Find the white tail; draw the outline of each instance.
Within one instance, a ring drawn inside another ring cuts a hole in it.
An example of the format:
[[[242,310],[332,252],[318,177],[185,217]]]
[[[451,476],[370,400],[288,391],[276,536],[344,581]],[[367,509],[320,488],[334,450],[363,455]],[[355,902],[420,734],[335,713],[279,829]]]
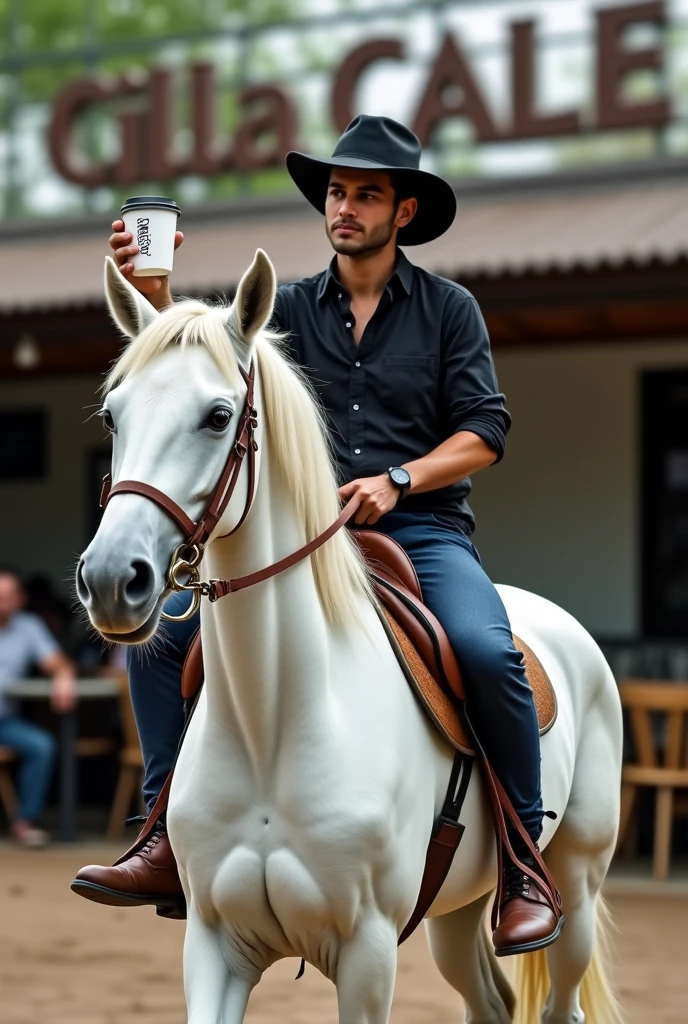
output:
[[[585,1024],[623,1024],[620,1004],[608,978],[606,969],[609,961],[610,935],[613,926],[609,910],[602,896],[598,895],[596,901],[596,929],[593,956],[581,983],[581,1007],[585,1015]],[[517,957],[516,976],[517,1006],[514,1024],[534,1024],[541,1019],[550,984],[546,952],[543,950]]]

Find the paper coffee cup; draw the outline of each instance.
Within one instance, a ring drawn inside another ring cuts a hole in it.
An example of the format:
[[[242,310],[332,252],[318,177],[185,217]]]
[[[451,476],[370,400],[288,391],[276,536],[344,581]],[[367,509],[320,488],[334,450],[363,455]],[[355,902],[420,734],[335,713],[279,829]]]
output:
[[[127,199],[121,209],[121,216],[124,222],[125,230],[133,235],[133,243],[139,247],[139,252],[132,256],[130,261],[134,264],[133,276],[139,277],[168,275],[172,271],[174,254],[174,240],[180,209],[172,199],[158,196],[140,196]]]

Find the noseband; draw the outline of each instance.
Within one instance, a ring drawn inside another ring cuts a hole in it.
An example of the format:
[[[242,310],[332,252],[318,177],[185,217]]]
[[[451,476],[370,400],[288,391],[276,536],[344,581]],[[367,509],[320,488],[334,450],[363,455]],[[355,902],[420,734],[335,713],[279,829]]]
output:
[[[172,622],[188,620],[199,608],[202,595],[212,602],[232,592],[246,588],[276,575],[309,555],[333,536],[355,513],[357,506],[352,501],[347,504],[337,520],[325,531],[297,551],[266,568],[233,580],[213,580],[206,582],[200,580],[199,568],[207,542],[224,513],[234,492],[243,463],[246,458],[248,473],[247,497],[242,515],[231,531],[223,536],[228,538],[242,526],[250,510],[255,492],[255,455],[258,449],[254,434],[258,424],[258,413],[254,403],[255,368],[252,362],[249,371],[240,370],[248,389],[237,430],[237,436],[204,514],[195,524],[179,505],[162,491],[141,481],[125,480],[111,486],[111,474],[104,476],[100,500],[101,509],[117,494],[136,493],[153,501],[176,523],[186,538],[173,552],[167,575],[167,586],[173,591],[192,591],[192,601],[188,610],[179,616],[171,616],[163,612],[162,618]],[[183,582],[179,579],[180,574],[188,578]]]

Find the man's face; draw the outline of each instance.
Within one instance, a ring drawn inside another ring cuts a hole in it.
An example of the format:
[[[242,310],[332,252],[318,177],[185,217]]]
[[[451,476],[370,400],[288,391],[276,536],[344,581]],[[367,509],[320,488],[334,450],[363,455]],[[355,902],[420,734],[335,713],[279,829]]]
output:
[[[19,582],[13,574],[3,572],[0,576],[0,625],[5,625],[13,615],[23,607],[24,603],[24,595]]]
[[[371,254],[385,247],[395,235],[397,230],[407,224],[415,213],[417,204],[415,199],[406,199],[397,205],[395,193],[389,174],[385,172],[334,168],[330,177],[325,212],[327,234],[335,252],[356,258]]]

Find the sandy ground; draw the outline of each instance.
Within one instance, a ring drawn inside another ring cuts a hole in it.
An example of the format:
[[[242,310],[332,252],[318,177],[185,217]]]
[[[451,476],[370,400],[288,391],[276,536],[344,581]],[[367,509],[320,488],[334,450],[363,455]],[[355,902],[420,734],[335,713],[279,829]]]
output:
[[[72,894],[68,886],[76,867],[92,860],[104,862],[113,851],[101,846],[94,849],[59,849],[22,854],[8,847],[0,847],[0,1021],[5,1024],[183,1024],[186,1020],[180,977],[184,924],[159,920],[150,909],[125,910],[95,906]],[[618,928],[614,979],[622,994],[628,1024],[684,1024],[688,1017],[688,974],[686,956],[688,941],[688,893],[685,889],[664,895],[612,891],[609,897]],[[289,959],[271,969],[253,995],[246,1020],[251,1024],[337,1024],[334,988],[311,967],[300,982],[293,981],[299,961]],[[421,930],[401,950],[393,1019],[394,1024],[451,1024],[460,1020],[459,1000],[434,968]]]

